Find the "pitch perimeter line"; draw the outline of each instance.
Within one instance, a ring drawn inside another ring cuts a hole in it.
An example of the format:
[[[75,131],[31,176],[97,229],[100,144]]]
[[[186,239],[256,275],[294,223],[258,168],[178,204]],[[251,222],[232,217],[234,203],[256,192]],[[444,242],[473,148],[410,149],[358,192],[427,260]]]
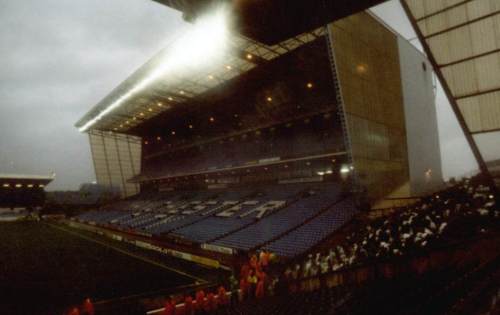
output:
[[[142,261],[156,266],[182,275],[200,282],[200,284],[205,284],[209,282],[206,280],[184,272],[179,270],[154,261],[149,259],[126,251],[116,247],[97,240],[90,237],[85,236],[79,233],[73,231],[67,230],[61,227],[48,223],[48,225],[55,228],[66,232],[67,233],[72,234],[89,241],[96,243],[100,245],[114,250],[120,253],[134,258]]]

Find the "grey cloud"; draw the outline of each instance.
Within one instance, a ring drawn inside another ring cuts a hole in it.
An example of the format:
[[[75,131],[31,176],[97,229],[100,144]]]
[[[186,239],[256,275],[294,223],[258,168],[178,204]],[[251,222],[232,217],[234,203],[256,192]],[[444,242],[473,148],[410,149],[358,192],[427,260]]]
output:
[[[81,183],[94,180],[93,170],[87,136],[79,133],[73,125],[79,118],[118,84],[139,67],[155,53],[166,45],[171,37],[185,26],[179,13],[148,0],[109,0],[105,1],[91,0],[70,1],[66,0],[26,1],[5,0],[0,3],[0,91],[0,172],[34,173],[47,174],[53,171],[57,172],[57,180],[47,188],[52,189],[77,189]]]

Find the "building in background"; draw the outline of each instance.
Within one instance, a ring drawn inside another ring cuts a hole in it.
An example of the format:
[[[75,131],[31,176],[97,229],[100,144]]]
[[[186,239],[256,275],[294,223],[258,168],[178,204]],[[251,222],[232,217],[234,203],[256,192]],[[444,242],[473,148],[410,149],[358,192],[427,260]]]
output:
[[[54,180],[55,176],[24,175],[19,174],[0,174],[0,208],[33,208],[43,206],[45,202],[45,187]]]

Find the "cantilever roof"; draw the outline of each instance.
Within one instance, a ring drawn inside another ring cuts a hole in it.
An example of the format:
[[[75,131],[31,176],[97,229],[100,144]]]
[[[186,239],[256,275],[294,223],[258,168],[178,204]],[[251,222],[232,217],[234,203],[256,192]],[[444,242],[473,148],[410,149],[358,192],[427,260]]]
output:
[[[105,115],[93,124],[89,129],[126,133],[134,127],[159,114],[179,106],[187,106],[193,98],[210,90],[267,62],[296,49],[303,45],[312,41],[326,33],[322,27],[302,34],[271,46],[262,44],[241,36],[233,36],[231,42],[232,48],[230,54],[225,56],[223,65],[217,64],[208,67],[204,66],[203,70],[193,69],[176,73],[169,73],[168,78],[159,78],[137,93],[125,100],[122,104]],[[81,128],[91,121],[148,76],[161,62],[162,58],[168,53],[170,46],[162,50],[128,78],[95,106],[76,123],[76,127]]]
[[[457,115],[458,119],[467,135],[473,152],[481,168],[488,168],[493,172],[497,171],[493,164],[482,165],[481,160],[498,160],[500,155],[497,149],[500,145],[500,1],[496,0],[403,0],[403,5],[407,10],[411,20],[434,65],[436,71]]]
[[[437,0],[406,0],[418,27],[436,60],[438,68],[442,73],[462,113],[471,132],[475,134],[485,133],[500,130],[500,66],[500,2],[495,0],[450,1]]]

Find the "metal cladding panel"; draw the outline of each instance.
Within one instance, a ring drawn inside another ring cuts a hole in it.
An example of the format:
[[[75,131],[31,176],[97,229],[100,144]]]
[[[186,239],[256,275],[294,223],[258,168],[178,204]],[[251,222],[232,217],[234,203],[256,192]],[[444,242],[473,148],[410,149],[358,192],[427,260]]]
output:
[[[123,197],[134,195],[140,191],[138,185],[127,183],[127,180],[138,174],[140,170],[141,148],[141,140],[136,137],[122,135],[113,133],[92,130],[89,134],[89,139],[91,146],[97,182],[102,185],[112,189],[118,189]]]
[[[498,92],[490,93],[471,98],[467,98],[457,101],[460,108],[472,133],[488,130],[496,130],[500,124],[500,107],[498,101],[500,98],[500,91]]]
[[[104,145],[102,137],[95,134],[89,134],[89,139],[92,155],[96,177],[97,182],[102,185],[107,187],[111,186],[111,184],[108,172],[107,167],[106,155],[104,149]]]
[[[432,0],[407,0],[407,2],[411,7],[415,17],[417,20],[423,17],[428,16],[432,14],[435,14],[447,8],[449,8],[461,3],[465,0],[438,0],[440,1]]]
[[[490,137],[477,137],[478,134],[492,133],[500,130],[500,1],[494,0],[450,1],[442,0],[403,0],[408,6],[411,18],[415,21],[437,64],[438,69],[442,74],[445,82],[441,82],[449,87],[453,101],[457,103],[458,109],[465,121],[466,128],[465,132],[474,134],[474,140]],[[476,141],[480,154],[488,160],[495,160],[500,159],[500,152],[490,145],[483,145]]]
[[[338,21],[330,25],[330,32],[345,110],[354,168],[361,184],[367,191],[370,200],[375,201],[399,191],[401,187],[408,186],[409,176],[404,111],[401,80],[397,37],[370,15],[363,12]],[[404,197],[409,196],[407,190]]]

